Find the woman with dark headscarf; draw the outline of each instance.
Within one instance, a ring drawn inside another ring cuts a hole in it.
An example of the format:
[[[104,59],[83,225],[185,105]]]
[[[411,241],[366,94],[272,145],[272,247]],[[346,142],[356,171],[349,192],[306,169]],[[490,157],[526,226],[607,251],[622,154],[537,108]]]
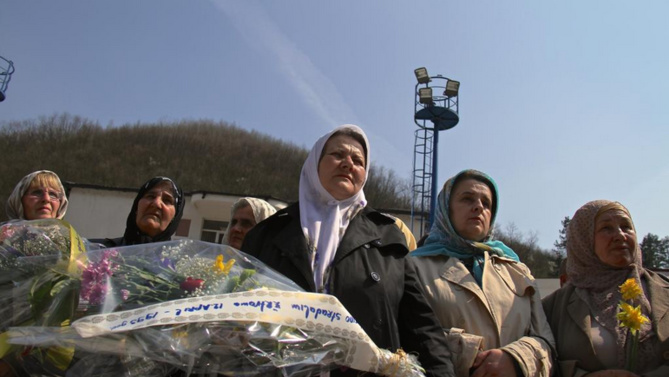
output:
[[[51,171],[45,170],[40,170],[29,174],[22,178],[16,186],[7,201],[6,210],[9,220],[63,219],[67,210],[68,200],[65,194],[65,190],[57,174]]]
[[[461,331],[482,337],[482,351],[469,357],[458,355],[456,366],[460,374],[467,373],[471,369],[474,377],[491,375],[502,376],[549,377],[551,372],[553,338],[542,308],[537,285],[529,270],[512,250],[501,242],[492,239],[494,222],[499,203],[498,191],[495,183],[487,174],[474,170],[465,170],[449,179],[438,196],[434,222],[424,245],[414,251],[411,255],[415,257],[419,278],[425,290],[427,298],[437,315],[444,329],[450,333]]]
[[[168,241],[176,231],[183,212],[184,205],[183,192],[170,178],[158,176],[149,180],[141,187],[134,201],[126,222],[126,229],[123,237],[111,239],[93,240],[89,241],[100,243],[108,247],[142,244],[155,242]]]
[[[337,297],[377,346],[394,351],[401,347],[407,352],[417,353],[420,362],[430,376],[452,376],[452,368],[444,334],[427,302],[417,281],[413,260],[406,257],[409,251],[404,236],[393,219],[367,206],[363,188],[367,178],[370,163],[369,144],[365,134],[358,126],[344,125],[323,136],[315,143],[302,168],[299,187],[299,202],[284,209],[257,225],[247,235],[241,249],[259,259],[294,281],[307,291],[327,293]],[[334,370],[331,376],[358,375],[357,371]]]
[[[621,203],[605,200],[596,200],[585,204],[575,213],[568,226],[566,243],[568,281],[566,285],[544,299],[544,308],[555,337],[563,376],[669,376],[669,322],[666,317],[669,312],[669,279],[644,268],[641,253],[630,213]],[[619,325],[617,320],[618,306],[623,298],[619,287],[630,278],[640,287],[636,301],[641,311],[650,321],[645,323],[640,323],[637,367],[632,371],[624,371],[632,338],[627,329]]]

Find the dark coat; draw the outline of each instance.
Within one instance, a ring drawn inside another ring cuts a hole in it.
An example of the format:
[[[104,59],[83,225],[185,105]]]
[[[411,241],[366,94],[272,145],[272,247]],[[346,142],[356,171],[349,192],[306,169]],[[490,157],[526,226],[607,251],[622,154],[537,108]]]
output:
[[[443,331],[431,308],[425,299],[411,258],[406,258],[408,251],[404,237],[395,224],[393,219],[367,207],[352,219],[336,253],[327,285],[331,288],[329,293],[337,297],[375,343],[379,347],[394,351],[401,348],[408,352],[418,352],[420,362],[430,376],[447,376],[452,374],[452,366]],[[257,258],[294,281],[305,290],[315,292],[315,285],[308,253],[307,241],[301,229],[298,204],[293,204],[260,223],[248,233],[242,246],[243,251]],[[342,375],[333,370],[333,375]]]

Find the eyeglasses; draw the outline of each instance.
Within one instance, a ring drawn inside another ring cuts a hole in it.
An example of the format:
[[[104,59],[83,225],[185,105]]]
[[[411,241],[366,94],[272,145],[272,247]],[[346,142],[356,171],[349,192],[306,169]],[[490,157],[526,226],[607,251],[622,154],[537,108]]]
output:
[[[46,192],[49,201],[59,201],[62,197],[62,193],[52,189],[34,189],[27,193],[28,195],[29,196],[34,198],[39,199],[43,198]]]

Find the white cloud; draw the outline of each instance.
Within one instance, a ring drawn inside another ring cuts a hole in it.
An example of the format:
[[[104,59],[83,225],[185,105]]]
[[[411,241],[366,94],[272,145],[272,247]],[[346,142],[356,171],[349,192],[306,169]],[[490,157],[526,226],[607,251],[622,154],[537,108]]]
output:
[[[324,122],[324,132],[341,124],[348,123],[355,123],[357,118],[339,93],[333,82],[320,71],[311,61],[277,26],[258,2],[251,0],[238,1],[222,0],[211,0],[230,20],[249,45],[261,51],[272,55],[274,61],[278,62],[279,69],[285,76],[287,80],[295,89],[301,98]]]

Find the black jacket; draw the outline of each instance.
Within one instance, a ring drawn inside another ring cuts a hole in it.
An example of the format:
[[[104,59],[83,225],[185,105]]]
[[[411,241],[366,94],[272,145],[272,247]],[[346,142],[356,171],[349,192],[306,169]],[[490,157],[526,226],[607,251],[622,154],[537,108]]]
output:
[[[411,258],[405,258],[408,253],[404,236],[397,227],[393,219],[367,207],[352,219],[336,253],[327,284],[330,288],[330,294],[336,296],[371,338],[377,346],[393,351],[401,348],[408,352],[418,353],[420,362],[430,376],[447,376],[452,374],[452,367],[444,333],[430,306],[425,299]],[[243,251],[257,258],[294,281],[307,291],[315,292],[315,285],[308,255],[308,246],[300,225],[299,207],[297,203],[278,212],[255,227],[248,233],[242,247]],[[336,370],[331,375],[342,375]]]

